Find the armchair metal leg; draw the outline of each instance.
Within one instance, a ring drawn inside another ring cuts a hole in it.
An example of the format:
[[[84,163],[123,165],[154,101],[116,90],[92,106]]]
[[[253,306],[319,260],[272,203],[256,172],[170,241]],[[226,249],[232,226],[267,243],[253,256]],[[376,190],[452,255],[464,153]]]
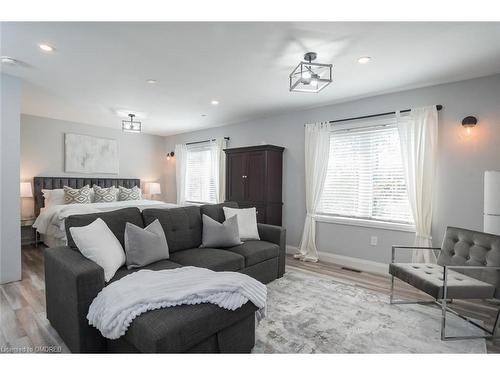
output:
[[[395,304],[393,305],[400,304],[432,304],[436,302],[435,300],[426,300],[428,301],[422,300],[398,300],[394,298],[395,277],[395,276],[391,275],[390,294],[390,299],[389,297],[390,304]]]
[[[395,279],[394,275],[391,275],[391,279],[390,292],[390,304],[393,304],[394,294],[394,287]]]
[[[500,307],[499,309],[493,326],[493,331],[492,333],[493,337],[497,337],[496,333],[500,322]],[[499,334],[498,339],[500,339],[500,335]]]
[[[498,310],[496,318],[492,330],[490,330],[483,326],[479,324],[470,318],[459,313],[451,308],[447,307],[446,300],[436,301],[437,304],[441,305],[442,311],[441,338],[444,341],[456,340],[475,339],[491,339],[496,340],[500,339],[500,336],[496,336],[496,332],[499,321],[500,313],[500,309]],[[457,336],[446,336],[446,313],[449,312],[487,333],[486,335]]]
[[[446,299],[443,299],[441,302],[442,313],[441,322],[441,340],[445,340],[446,338],[445,334],[446,328]]]

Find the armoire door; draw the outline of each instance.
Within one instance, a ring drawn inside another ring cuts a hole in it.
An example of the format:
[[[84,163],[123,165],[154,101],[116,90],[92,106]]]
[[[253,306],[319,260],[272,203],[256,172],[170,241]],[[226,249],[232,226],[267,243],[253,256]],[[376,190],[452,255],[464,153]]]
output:
[[[265,151],[255,151],[247,153],[247,157],[245,178],[246,189],[245,200],[257,202],[265,200],[265,187],[266,165],[266,155]]]
[[[240,153],[228,155],[227,162],[227,176],[229,176],[226,183],[227,193],[226,191],[227,200],[232,201],[240,201],[245,200],[245,188],[246,158],[246,154]]]

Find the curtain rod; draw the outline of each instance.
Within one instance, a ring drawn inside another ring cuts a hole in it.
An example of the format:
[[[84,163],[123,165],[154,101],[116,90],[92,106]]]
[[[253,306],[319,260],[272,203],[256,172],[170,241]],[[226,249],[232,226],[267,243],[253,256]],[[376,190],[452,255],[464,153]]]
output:
[[[204,143],[212,141],[214,141],[217,139],[213,138],[215,139],[211,139],[200,141],[186,143],[186,145],[190,145]],[[224,137],[224,140],[230,140],[230,137]]]
[[[376,117],[385,116],[393,114],[397,114],[395,113],[397,112],[393,111],[392,112],[378,113],[379,114],[368,115],[356,117],[334,120],[329,121],[330,124],[335,123],[349,121],[358,120]],[[403,113],[409,112],[412,110],[410,109],[405,109],[398,112]],[[443,107],[442,105],[436,105],[436,108],[439,112]]]

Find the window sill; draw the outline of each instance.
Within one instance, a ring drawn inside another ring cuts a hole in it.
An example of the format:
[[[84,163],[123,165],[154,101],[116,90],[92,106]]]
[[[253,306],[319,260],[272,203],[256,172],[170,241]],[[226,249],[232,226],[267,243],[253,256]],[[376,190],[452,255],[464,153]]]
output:
[[[411,232],[415,233],[415,226],[411,224],[396,223],[362,219],[342,217],[322,214],[314,215],[314,219],[319,222],[338,224],[344,225],[365,227],[374,228],[397,231]]]

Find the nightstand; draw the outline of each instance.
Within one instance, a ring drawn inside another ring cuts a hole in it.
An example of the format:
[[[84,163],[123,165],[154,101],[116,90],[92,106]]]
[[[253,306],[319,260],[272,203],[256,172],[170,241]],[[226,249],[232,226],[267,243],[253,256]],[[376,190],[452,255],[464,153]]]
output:
[[[33,245],[37,246],[38,240],[38,234],[35,228],[32,227],[35,221],[34,217],[30,218],[22,218],[20,222],[21,228],[21,245],[30,245],[35,244]]]

